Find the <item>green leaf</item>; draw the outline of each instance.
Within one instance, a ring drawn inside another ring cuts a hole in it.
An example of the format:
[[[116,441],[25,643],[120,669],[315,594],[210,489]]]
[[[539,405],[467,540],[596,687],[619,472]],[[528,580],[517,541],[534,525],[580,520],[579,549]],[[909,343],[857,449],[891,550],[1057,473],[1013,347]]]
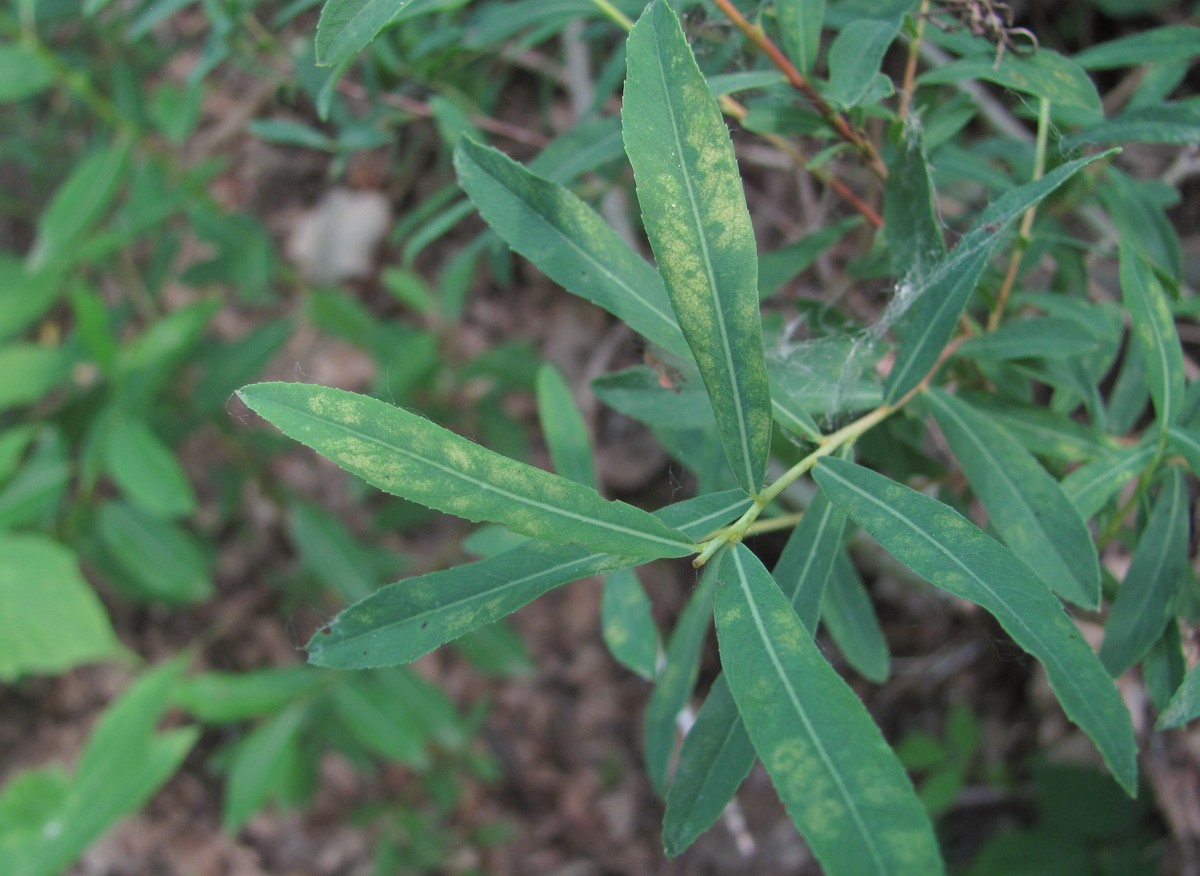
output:
[[[1158,718],[1155,729],[1162,730],[1178,728],[1200,716],[1200,665],[1196,665],[1188,672],[1182,683]]]
[[[1131,447],[1120,447],[1109,450],[1102,456],[1078,468],[1062,480],[1061,487],[1085,521],[1099,512],[1112,496],[1116,494],[1125,483],[1135,476],[1154,458],[1159,449],[1152,441],[1144,441]]]
[[[1100,573],[1098,557],[1086,525],[1060,486],[1020,444],[992,419],[953,396],[931,389],[924,397],[971,486],[987,511],[990,523],[1016,555],[1021,556],[1054,592],[1077,605],[1092,609],[1100,607]]]
[[[29,47],[15,44],[0,45],[0,102],[14,101],[35,95],[47,88],[54,82],[54,70],[46,60]]]
[[[1172,425],[1179,413],[1184,391],[1184,376],[1182,350],[1165,290],[1150,265],[1126,245],[1120,247],[1120,280],[1123,299],[1130,316],[1134,338],[1145,360],[1147,380],[1160,428]]]
[[[190,482],[169,447],[159,439],[144,421],[126,416],[115,416],[110,421],[104,443],[106,468],[133,504],[155,516],[169,518],[186,516],[196,509],[196,498]]]
[[[536,386],[539,418],[555,472],[571,481],[594,488],[596,483],[590,440],[587,427],[575,402],[569,386],[561,373],[552,365],[545,363],[539,368]]]
[[[829,876],[860,876],[864,874],[936,874],[944,871],[930,822],[900,763],[856,695],[826,661],[768,572],[746,547],[740,544],[721,559],[716,615],[721,656],[729,686],[755,747],[787,811]]]
[[[66,374],[70,361],[63,349],[31,343],[9,343],[0,348],[0,374],[4,374],[4,381],[0,388],[0,413],[14,406],[29,404],[38,401],[54,387]]]
[[[1192,100],[1156,104],[1130,109],[1115,116],[1088,127],[1064,139],[1064,146],[1070,148],[1093,143],[1117,143],[1132,142],[1188,145],[1200,139],[1200,104]]]
[[[849,665],[865,678],[878,684],[885,682],[890,674],[890,660],[887,642],[876,615],[867,590],[848,556],[842,551],[835,560],[822,605],[822,622]]]
[[[645,261],[594,211],[563,186],[538,176],[494,149],[464,138],[455,149],[455,165],[460,183],[491,227],[514,249],[568,291],[612,313],[650,341],[680,356],[691,358],[672,309],[661,279],[651,264]]]
[[[1138,32],[1091,46],[1076,54],[1073,59],[1078,65],[1089,70],[1148,64],[1160,64],[1189,59],[1200,54],[1200,28],[1192,26],[1171,25]]]
[[[884,199],[884,216],[892,274],[916,286],[920,285],[946,254],[929,166],[922,143],[920,127],[907,125],[901,132],[895,156],[890,164]]]
[[[288,518],[288,534],[303,567],[348,604],[364,598],[374,592],[384,578],[381,561],[388,556],[382,552],[377,552],[360,544],[340,522],[319,508],[307,503],[296,503],[290,508]],[[400,564],[393,559],[390,572],[395,573]]]
[[[955,350],[957,355],[978,360],[999,361],[1026,358],[1053,358],[1082,356],[1095,351],[1098,345],[1096,338],[1087,328],[1076,321],[1066,317],[1042,317],[1018,320],[1006,323],[994,330],[969,337]]]
[[[1188,548],[1190,508],[1183,472],[1171,466],[1146,526],[1141,535],[1120,589],[1108,615],[1100,656],[1106,668],[1115,677],[1142,659],[1160,637],[1188,580]]]
[[[120,657],[124,652],[110,624],[102,604],[79,570],[75,554],[44,535],[14,535],[0,535],[0,617],[5,618],[5,633],[0,638],[0,679],[10,682],[24,675],[60,673],[83,663]]]
[[[1079,64],[1052,50],[1044,47],[1028,57],[1019,57],[1011,52],[1005,53],[1000,64],[996,65],[992,57],[968,58],[932,68],[918,77],[918,85],[949,84],[971,79],[988,81],[1009,89],[1045,98],[1058,107],[1067,107],[1085,112],[1090,117],[1101,118],[1103,112],[1099,95],[1093,82]]]
[[[772,576],[795,611],[804,627],[814,635],[818,626],[823,599],[836,557],[841,553],[846,516],[819,492],[814,497],[799,523],[793,530],[772,572]]]
[[[301,756],[299,734],[308,709],[304,706],[294,706],[268,719],[240,741],[230,762],[222,818],[222,830],[234,835],[264,803]]]
[[[992,613],[1016,643],[1042,663],[1050,684],[1069,718],[1092,738],[1118,782],[1132,795],[1136,793],[1136,748],[1130,717],[1108,674],[1044,582],[1011,550],[995,541],[956,512],[933,499],[850,462],[826,458],[813,471],[821,490],[895,557],[932,584],[975,603]]]
[[[388,25],[451,5],[445,0],[326,0],[318,23],[315,45],[318,66],[337,66],[348,60],[365,48]]]
[[[666,798],[662,836],[667,856],[674,857],[681,853],[719,817],[754,764],[756,755],[725,678],[722,674],[714,682],[705,701],[684,741]]]
[[[237,722],[279,711],[295,701],[309,696],[327,687],[332,680],[329,674],[301,665],[238,673],[212,672],[191,676],[182,681],[176,693],[176,703],[197,719],[209,723],[224,723]]]
[[[880,68],[884,55],[899,31],[904,15],[896,15],[889,18],[862,18],[851,21],[841,30],[830,47],[828,61],[830,76],[828,86],[823,96],[832,103],[845,109],[852,108],[867,98],[880,73]]]
[[[343,611],[316,633],[306,646],[310,663],[337,668],[367,668],[407,663],[470,631],[504,617],[553,588],[585,577],[637,565],[636,559],[592,553],[583,548],[529,543],[475,563],[406,579],[386,587]],[[702,496],[656,512],[666,524],[676,526],[693,538],[703,537],[744,512],[751,501],[741,493],[728,492]]]
[[[430,740],[423,724],[404,701],[385,685],[381,676],[375,674],[355,673],[333,688],[332,692],[338,721],[343,724],[357,742],[373,754],[414,767],[423,769],[428,767],[429,761],[427,750]]]
[[[653,618],[650,602],[636,574],[630,568],[610,573],[604,581],[601,605],[602,635],[611,654],[623,665],[644,678],[652,679],[656,673],[659,642],[658,630]]]
[[[628,72],[622,106],[623,133],[634,176],[644,224],[677,318],[696,360],[711,401],[725,451],[738,483],[752,495],[761,487],[771,440],[771,411],[758,302],[756,244],[727,127],[695,61],[673,10],[661,0],[654,0],[631,31],[627,48]]]
[[[624,503],[605,501],[593,490],[492,452],[419,416],[376,399],[336,389],[303,384],[261,383],[241,389],[237,395],[252,409],[286,433],[376,487],[415,502],[474,521],[488,520],[505,524],[517,532],[556,543],[578,543],[596,551],[643,558],[683,556],[695,550],[690,540],[645,512]]]
[[[668,771],[676,739],[676,720],[690,698],[698,679],[701,650],[711,623],[713,600],[716,583],[716,565],[713,561],[705,571],[679,619],[667,645],[664,663],[655,680],[655,686],[646,711],[644,725],[644,749],[647,772],[654,790],[662,796],[666,788]]]
[[[135,597],[175,604],[198,602],[210,596],[213,588],[205,558],[198,544],[186,531],[139,508],[121,502],[111,501],[103,504],[96,510],[96,530],[111,560],[127,577],[114,580],[114,584]]]
[[[1197,431],[1174,426],[1167,430],[1168,443],[1171,448],[1183,456],[1192,472],[1200,477],[1200,435]]]
[[[26,267],[32,273],[61,261],[64,265],[72,260],[74,248],[101,217],[117,193],[128,171],[130,150],[128,146],[113,146],[95,152],[78,162],[68,177],[56,191],[51,201],[39,218],[36,238],[26,260]]]
[[[918,384],[935,363],[954,331],[960,315],[988,260],[1000,243],[1000,231],[1028,208],[1038,203],[1085,166],[1112,153],[1103,153],[1065,163],[1039,179],[1006,192],[989,205],[972,228],[934,269],[922,287],[912,290],[920,296],[906,318],[906,330],[885,388],[885,402],[894,403]]]
[[[36,812],[27,812],[16,831],[8,831],[7,812],[0,811],[0,852],[3,856],[6,876],[54,876],[64,871],[92,843],[121,818],[137,810],[175,772],[200,735],[197,728],[186,727],[155,734],[155,728],[170,703],[172,689],[180,677],[186,661],[176,659],[143,675],[106,711],[92,731],[79,762],[74,781],[68,784],[49,772],[40,773],[41,803]]]
[[[790,59],[799,71],[807,75],[811,72],[820,48],[821,33],[825,10],[825,0],[777,0],[775,7],[783,45]]]

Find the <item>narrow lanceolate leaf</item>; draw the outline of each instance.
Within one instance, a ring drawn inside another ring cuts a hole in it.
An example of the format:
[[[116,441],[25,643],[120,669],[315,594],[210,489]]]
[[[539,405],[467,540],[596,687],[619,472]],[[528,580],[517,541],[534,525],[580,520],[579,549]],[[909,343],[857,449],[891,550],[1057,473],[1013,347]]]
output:
[[[987,511],[991,523],[1008,546],[1030,566],[1055,593],[1078,605],[1095,610],[1100,604],[1100,565],[1087,526],[1061,487],[1009,433],[990,418],[955,397],[939,391],[929,391],[925,397],[957,460],[961,465],[973,490]]]
[[[1116,676],[1144,657],[1161,635],[1165,626],[1173,615],[1176,602],[1188,579],[1187,555],[1190,508],[1183,472],[1171,466],[1145,529],[1141,536],[1105,626],[1105,636],[1100,652],[1101,660],[1112,675]]]
[[[842,551],[835,561],[822,606],[822,622],[848,664],[866,679],[882,685],[890,675],[890,657],[886,639],[865,586],[849,557]]]
[[[784,47],[790,59],[800,72],[808,74],[816,60],[819,49],[825,10],[825,0],[779,0],[776,4],[776,13]]]
[[[989,259],[1002,240],[1001,231],[1028,208],[1039,202],[1085,166],[1112,153],[1107,152],[1064,163],[1040,179],[1012,189],[995,200],[983,213],[973,227],[932,270],[924,282],[910,291],[918,296],[905,321],[905,332],[885,388],[885,402],[895,402],[916,386],[933,366],[955,330],[957,322]]]
[[[895,557],[932,584],[991,611],[1013,640],[1042,663],[1049,681],[1066,714],[1091,737],[1118,781],[1130,795],[1136,793],[1136,748],[1130,717],[1110,677],[1047,586],[1015,553],[987,535],[948,506],[860,466],[837,459],[825,459],[813,471],[821,490]]]
[[[684,851],[696,838],[710,827],[725,808],[752,767],[757,758],[725,678],[722,674],[714,682],[705,701],[683,743],[666,800],[662,836],[667,855],[673,857]]]
[[[646,711],[644,726],[644,744],[647,773],[655,790],[660,794],[665,793],[667,774],[676,739],[675,725],[679,714],[687,704],[698,678],[701,649],[711,624],[717,565],[715,557],[708,565],[670,637],[666,650],[664,664],[656,679],[655,687]]]
[[[326,0],[318,24],[315,45],[317,63],[322,66],[336,66],[351,58],[363,49],[388,25],[403,19],[450,5],[446,0]]]
[[[289,383],[261,383],[244,388],[237,394],[249,407],[292,438],[306,445],[374,486],[426,506],[475,521],[486,520],[503,524],[516,532],[554,543],[576,543],[595,551],[642,558],[682,556],[694,551],[690,539],[651,515],[624,503],[605,501],[594,490],[497,454],[410,412],[369,397],[327,387]]]
[[[455,164],[459,181],[484,218],[506,243],[566,290],[612,313],[648,340],[679,356],[690,358],[690,352],[681,333],[661,278],[652,265],[631,249],[601,217],[566,188],[533,173],[496,150],[463,138],[455,149]]]
[[[539,418],[555,472],[577,483],[594,488],[596,484],[589,434],[585,423],[576,405],[569,386],[561,373],[552,365],[545,363],[538,370],[536,385]]]
[[[310,664],[347,669],[375,668],[411,662],[443,644],[508,615],[549,590],[579,579],[637,565],[636,559],[599,554],[574,546],[558,546],[530,543],[478,562],[406,579],[383,588],[346,609],[316,633],[306,647]],[[656,512],[661,521],[699,539],[743,513],[751,502],[739,490],[700,496]]]
[[[1174,422],[1178,415],[1184,392],[1184,379],[1182,351],[1166,293],[1151,266],[1127,245],[1120,248],[1120,279],[1123,300],[1130,314],[1134,338],[1146,362],[1146,378],[1160,425],[1163,429]]]
[[[721,658],[732,694],[755,748],[792,819],[829,876],[863,876],[867,874],[938,874],[944,870],[931,824],[902,766],[856,695],[827,662],[766,569],[748,549],[740,545],[721,561],[716,616]]]
[[[895,158],[890,165],[884,200],[884,216],[889,255],[893,276],[914,284],[922,282],[936,264],[945,257],[945,249],[929,166],[922,144],[919,127],[911,126],[902,130]]]
[[[628,70],[622,109],[623,136],[633,169],[645,227],[676,316],[696,360],[711,401],[725,451],[739,484],[753,495],[761,488],[770,444],[771,410],[758,305],[756,244],[727,127],[695,61],[673,10],[662,0],[654,0],[634,27],[627,46]]]
[[[817,494],[790,536],[772,572],[773,577],[806,628],[814,635],[819,621],[822,603],[835,560],[841,551],[846,516],[822,494]]]
[[[1082,356],[1096,351],[1098,343],[1087,327],[1075,320],[1064,317],[1030,318],[1007,323],[992,331],[970,337],[957,347],[956,355],[979,360],[998,361],[1025,358],[1054,358]]]
[[[1174,451],[1181,454],[1194,474],[1200,475],[1200,433],[1193,429],[1188,429],[1174,426],[1169,429],[1167,434],[1169,445]]]
[[[1138,474],[1154,457],[1159,452],[1155,442],[1148,440],[1133,446],[1111,449],[1102,456],[1080,467],[1068,475],[1062,482],[1062,488],[1082,517],[1086,520],[1097,514],[1125,483]]]
[[[601,622],[603,638],[611,654],[623,665],[644,678],[651,679],[655,675],[659,644],[658,630],[653,617],[651,604],[635,572],[631,569],[621,569],[605,577],[601,605]]]
[[[1190,670],[1160,716],[1155,728],[1160,730],[1177,728],[1200,716],[1200,664]]]

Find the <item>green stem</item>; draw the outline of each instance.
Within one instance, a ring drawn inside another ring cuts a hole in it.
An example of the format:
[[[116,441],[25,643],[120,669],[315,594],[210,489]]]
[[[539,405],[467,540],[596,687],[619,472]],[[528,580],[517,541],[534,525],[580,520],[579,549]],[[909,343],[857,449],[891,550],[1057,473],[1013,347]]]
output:
[[[802,459],[765,489],[755,498],[754,503],[736,522],[701,544],[701,549],[692,566],[701,567],[725,544],[736,544],[749,534],[753,525],[764,509],[790,485],[813,468],[820,459],[851,443],[867,431],[885,419],[903,403],[907,398],[897,405],[884,404],[842,428],[822,438],[817,448]]]
[[[1022,218],[1018,237],[994,307],[988,319],[987,327],[990,332],[998,327],[1002,317],[1015,282],[1023,256],[1030,242],[1030,236],[1037,208],[1036,204],[1027,209]],[[1033,180],[1041,179],[1045,171],[1051,103],[1047,98],[1041,97],[1039,107],[1038,128],[1035,149],[1035,161]]]

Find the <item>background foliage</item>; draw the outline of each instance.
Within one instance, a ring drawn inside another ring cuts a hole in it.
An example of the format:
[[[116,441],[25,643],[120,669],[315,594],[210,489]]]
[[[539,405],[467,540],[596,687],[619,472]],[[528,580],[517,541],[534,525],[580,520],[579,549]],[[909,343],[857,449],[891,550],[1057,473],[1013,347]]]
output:
[[[1187,746],[1200,706],[1192,630],[1197,612],[1191,509],[1200,462],[1200,403],[1195,364],[1194,187],[1200,119],[1191,71],[1200,36],[1187,4],[1102,1],[1055,10],[977,2],[479,2],[18,0],[0,14],[0,440],[0,676],[12,759],[0,777],[0,857],[14,873],[145,872],[147,861],[110,864],[102,838],[122,817],[152,824],[156,791],[177,808],[188,777],[201,777],[216,859],[250,851],[263,872],[289,871],[268,812],[301,810],[312,833],[338,776],[351,788],[334,821],[356,839],[327,872],[523,872],[544,853],[533,825],[479,800],[531,785],[539,758],[518,759],[498,728],[508,690],[531,711],[546,646],[503,619],[526,604],[555,606],[561,584],[600,576],[592,624],[638,698],[614,712],[643,764],[589,762],[584,781],[630,788],[624,805],[652,813],[613,869],[730,866],[833,872],[1095,873],[1195,866],[1200,814],[1171,776],[1197,777]],[[757,850],[733,795],[749,774],[742,801],[777,796],[805,843]],[[1009,702],[997,704],[978,642],[1009,664]],[[612,842],[575,826],[556,846],[602,859]],[[248,408],[358,477],[347,480],[251,417]],[[38,745],[55,724],[76,729],[70,746]],[[958,649],[925,639],[957,624]],[[54,701],[83,699],[58,720]]]

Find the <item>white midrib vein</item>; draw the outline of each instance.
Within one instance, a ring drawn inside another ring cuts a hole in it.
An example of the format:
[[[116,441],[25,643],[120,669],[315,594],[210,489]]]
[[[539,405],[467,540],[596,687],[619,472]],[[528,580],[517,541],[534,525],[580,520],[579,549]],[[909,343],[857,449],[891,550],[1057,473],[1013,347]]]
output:
[[[753,456],[750,445],[740,388],[738,384],[724,313],[702,220],[699,211],[698,200],[688,167],[684,157],[684,151],[662,55],[656,51],[654,55],[657,65],[681,174],[687,190],[688,203],[701,249],[704,267],[713,304],[734,407],[745,477],[746,488],[751,491],[757,491],[761,485],[756,483],[753,466]]]
[[[864,821],[855,800],[813,726],[784,668],[766,628],[756,603],[749,589],[748,579],[738,551],[734,549],[731,554],[737,569],[739,585],[760,638],[778,677],[784,686],[793,707],[828,773],[832,778],[857,829],[862,841],[875,863],[877,872],[884,873],[889,871],[875,843],[873,835]]]
[[[540,502],[530,497],[518,494],[471,476],[378,437],[354,429],[346,425],[319,418],[306,409],[275,400],[273,403],[288,408],[304,417],[322,425],[339,429],[350,435],[389,450],[488,492],[527,506],[591,526],[634,537],[640,540],[677,547],[686,546],[692,547],[688,543],[649,534],[640,530],[592,517],[588,517],[560,507]],[[451,436],[462,438],[447,431]],[[580,485],[570,484],[574,488]]]

